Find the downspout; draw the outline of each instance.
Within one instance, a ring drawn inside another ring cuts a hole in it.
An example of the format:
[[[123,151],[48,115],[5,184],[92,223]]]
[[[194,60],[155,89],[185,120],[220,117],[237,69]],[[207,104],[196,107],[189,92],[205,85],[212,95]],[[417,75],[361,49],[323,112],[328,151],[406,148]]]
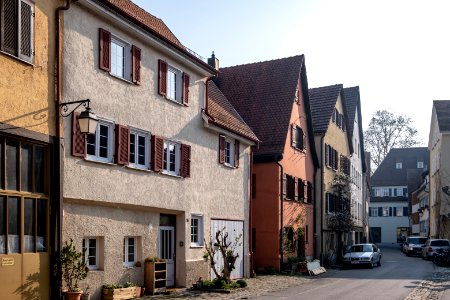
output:
[[[61,6],[56,9],[56,32],[55,36],[56,58],[56,72],[55,77],[56,84],[55,115],[56,115],[55,120],[57,144],[54,148],[56,158],[55,163],[56,183],[54,189],[59,201],[55,201],[57,204],[56,212],[57,216],[55,221],[56,225],[55,242],[53,254],[57,267],[57,273],[52,281],[51,296],[52,299],[61,299],[62,283],[60,256],[62,244],[63,209],[63,189],[64,151],[63,133],[61,130],[61,124],[60,105],[62,101],[62,76],[61,72],[62,64],[62,54],[61,45],[62,27],[61,23],[62,19],[61,12],[66,11],[70,8],[70,0],[67,0],[65,5]]]
[[[313,248],[314,258],[317,258],[317,237],[318,239],[317,228],[316,219],[314,214],[315,214],[317,206],[316,201],[317,194],[316,191],[316,185],[317,181],[316,178],[317,168],[315,168],[313,180],[313,197],[314,201],[313,202],[313,238],[314,236]]]
[[[280,261],[280,270],[281,272],[283,261],[283,234],[284,236],[283,229],[283,200],[283,176],[284,172],[283,167],[280,163],[279,161],[281,161],[284,155],[280,154],[279,155],[275,157],[276,163],[280,168],[280,191],[279,195],[280,199],[280,237],[279,241]]]
[[[248,227],[249,233],[248,232],[249,239],[249,243],[250,263],[250,276],[251,278],[255,277],[254,266],[253,246],[252,223],[253,193],[253,155],[254,149],[253,151],[254,146],[250,146],[250,168],[249,173],[250,173],[249,177],[250,181],[249,205],[249,229]]]
[[[319,214],[320,214],[321,228],[321,233],[320,231],[321,239],[321,253],[319,254],[321,263],[322,266],[323,262],[324,242],[323,230],[324,226],[324,211],[323,198],[324,184],[323,186],[324,178],[324,168],[323,163],[322,161],[321,174],[321,180],[320,185],[321,183],[320,189],[321,193],[320,198],[321,204]],[[320,142],[321,150],[320,149],[321,156],[321,161],[323,156],[324,142],[324,135],[322,135],[321,138],[321,144]]]

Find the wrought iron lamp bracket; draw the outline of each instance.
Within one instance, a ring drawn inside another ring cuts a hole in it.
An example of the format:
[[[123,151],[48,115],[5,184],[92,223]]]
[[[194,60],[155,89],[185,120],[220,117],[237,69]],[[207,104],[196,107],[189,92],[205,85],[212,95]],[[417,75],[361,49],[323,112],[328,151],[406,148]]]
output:
[[[87,108],[88,109],[90,109],[90,99],[86,99],[84,100],[72,101],[70,102],[62,103],[59,105],[61,110],[60,112],[61,116],[66,117],[70,116],[75,110],[81,106],[83,106]],[[69,105],[75,105],[73,104],[77,104],[74,108],[69,111]]]

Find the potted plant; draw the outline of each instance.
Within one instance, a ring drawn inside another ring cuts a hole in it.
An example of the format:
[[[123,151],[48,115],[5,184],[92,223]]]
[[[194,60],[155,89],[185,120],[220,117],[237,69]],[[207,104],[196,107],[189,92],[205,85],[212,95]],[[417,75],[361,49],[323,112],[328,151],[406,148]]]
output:
[[[118,284],[108,284],[103,286],[102,295],[102,299],[104,300],[127,299],[132,299],[140,296],[141,289],[135,283],[131,282],[126,282],[126,283],[122,285]]]
[[[83,291],[81,296],[81,300],[90,300],[90,293],[88,292],[89,288],[89,284]]]
[[[289,257],[288,258],[288,263],[291,267],[291,272],[294,273],[295,273],[298,267],[300,260],[300,258],[296,256],[291,256]]]
[[[73,244],[73,240],[71,239],[69,244],[66,240],[63,248],[62,248],[60,261],[61,261],[62,276],[67,288],[68,289],[64,292],[66,300],[80,300],[81,298],[82,292],[79,288],[78,283],[80,280],[84,280],[87,276],[88,269],[86,265],[86,262],[82,260],[82,253],[77,251]]]

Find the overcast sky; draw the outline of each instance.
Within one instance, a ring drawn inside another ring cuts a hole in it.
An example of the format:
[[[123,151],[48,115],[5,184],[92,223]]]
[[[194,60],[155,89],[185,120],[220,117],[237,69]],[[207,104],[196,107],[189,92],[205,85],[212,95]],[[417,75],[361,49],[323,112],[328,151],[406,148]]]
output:
[[[287,0],[283,1],[247,0],[204,1],[196,0],[184,1],[176,0],[132,0],[158,18],[162,19],[184,45],[206,58],[214,51],[222,67],[231,66],[305,54],[309,88],[341,83],[346,87],[360,85],[364,130],[375,111],[386,109],[394,113],[407,115],[413,119],[413,126],[417,128],[423,145],[427,145],[433,100],[450,100],[450,1],[382,0],[373,1],[357,0]]]

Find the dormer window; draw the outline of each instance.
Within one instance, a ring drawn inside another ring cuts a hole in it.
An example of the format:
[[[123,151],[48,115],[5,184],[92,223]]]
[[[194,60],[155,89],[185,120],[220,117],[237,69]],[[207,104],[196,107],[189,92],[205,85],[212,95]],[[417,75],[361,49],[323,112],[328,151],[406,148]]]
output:
[[[402,169],[402,162],[397,162],[396,165],[396,169]]]

